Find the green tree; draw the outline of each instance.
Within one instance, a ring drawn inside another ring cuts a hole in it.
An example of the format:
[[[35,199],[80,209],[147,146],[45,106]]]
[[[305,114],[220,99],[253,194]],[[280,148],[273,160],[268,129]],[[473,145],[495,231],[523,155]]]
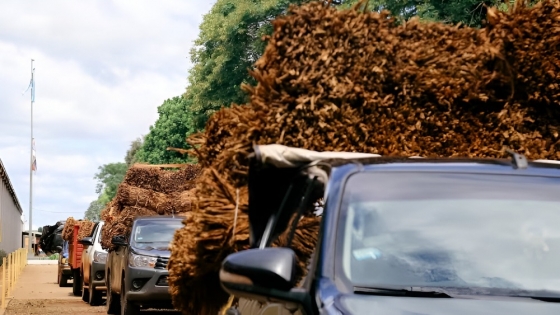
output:
[[[99,200],[92,201],[89,206],[84,215],[84,219],[86,219],[95,222],[99,222],[102,209],[104,208],[106,204],[104,204],[98,199]]]
[[[133,141],[132,140],[129,150],[127,150],[125,157],[125,162],[127,165],[127,167],[131,167],[133,164],[137,162],[137,157],[136,155],[143,145],[143,137],[140,137]]]
[[[163,104],[158,107],[159,118],[153,126],[150,126],[150,132],[145,136],[143,144],[137,152],[135,157],[137,161],[153,164],[182,163],[188,161],[187,157],[177,152],[167,150],[168,147],[187,149],[189,148],[186,142],[186,136],[195,131],[192,114],[189,106],[193,101],[182,96],[178,96],[171,99],[165,100]]]
[[[194,129],[203,129],[208,117],[214,112],[223,106],[227,107],[234,103],[242,104],[247,101],[247,95],[239,89],[242,83],[255,83],[247,72],[262,54],[266,43],[262,41],[262,36],[272,33],[271,21],[279,15],[285,13],[290,4],[301,4],[310,0],[218,0],[209,13],[204,16],[200,29],[200,33],[191,52],[191,60],[194,65],[189,72],[189,83],[185,95],[186,99],[192,100],[191,111],[193,117]]]
[[[117,163],[110,163],[99,167],[99,172],[95,175],[94,179],[97,179],[98,181],[96,188],[96,193],[101,194],[105,194],[109,201],[113,199],[116,194],[118,186],[124,179],[124,177],[128,168],[126,163],[119,162]]]

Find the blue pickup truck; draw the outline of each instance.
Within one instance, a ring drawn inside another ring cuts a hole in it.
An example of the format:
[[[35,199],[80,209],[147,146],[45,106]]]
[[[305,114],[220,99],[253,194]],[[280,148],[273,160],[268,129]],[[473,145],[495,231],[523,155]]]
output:
[[[406,315],[534,314],[545,315],[560,314],[560,168],[557,161],[529,161],[522,155],[512,152],[507,159],[456,159],[396,158],[327,152],[323,153],[275,146],[256,146],[249,171],[249,216],[252,248],[230,255],[224,260],[220,274],[221,286],[231,294],[241,298],[282,305],[288,313],[315,314],[385,314]],[[296,254],[290,247],[270,247],[277,236],[292,230],[291,217],[306,215],[318,197],[324,202],[319,236],[306,278],[300,283],[296,282]],[[228,310],[233,314],[243,310]]]

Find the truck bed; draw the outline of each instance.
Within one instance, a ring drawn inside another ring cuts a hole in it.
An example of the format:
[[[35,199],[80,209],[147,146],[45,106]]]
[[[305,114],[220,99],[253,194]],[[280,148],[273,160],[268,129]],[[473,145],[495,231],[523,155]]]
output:
[[[78,225],[74,225],[73,237],[72,242],[69,243],[69,258],[68,262],[72,269],[80,268],[81,264],[81,260],[83,251],[83,245],[78,243],[78,234],[80,226]]]

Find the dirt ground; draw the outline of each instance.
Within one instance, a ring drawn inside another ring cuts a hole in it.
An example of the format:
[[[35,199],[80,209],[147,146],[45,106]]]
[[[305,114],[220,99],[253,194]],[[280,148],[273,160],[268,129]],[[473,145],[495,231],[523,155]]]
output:
[[[56,282],[57,278],[57,265],[27,265],[19,280],[16,283],[12,298],[8,304],[4,314],[9,315],[37,314],[38,315],[78,314],[82,315],[91,314],[107,314],[105,305],[93,307],[81,300],[81,297],[73,296],[71,287],[59,287]],[[153,314],[162,314],[175,315],[181,314],[179,312],[163,311],[150,311],[141,312],[146,315]]]

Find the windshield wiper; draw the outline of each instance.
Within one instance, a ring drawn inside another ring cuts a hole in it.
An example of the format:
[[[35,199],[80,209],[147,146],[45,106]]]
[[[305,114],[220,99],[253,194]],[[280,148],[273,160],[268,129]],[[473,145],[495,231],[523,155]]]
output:
[[[359,294],[373,295],[396,296],[416,297],[437,298],[452,298],[454,297],[443,290],[438,288],[408,287],[400,287],[396,288],[390,287],[366,287],[354,286],[354,293]]]
[[[560,297],[543,296],[539,296],[521,295],[510,295],[507,297],[526,298],[547,302],[556,303],[560,303]]]

